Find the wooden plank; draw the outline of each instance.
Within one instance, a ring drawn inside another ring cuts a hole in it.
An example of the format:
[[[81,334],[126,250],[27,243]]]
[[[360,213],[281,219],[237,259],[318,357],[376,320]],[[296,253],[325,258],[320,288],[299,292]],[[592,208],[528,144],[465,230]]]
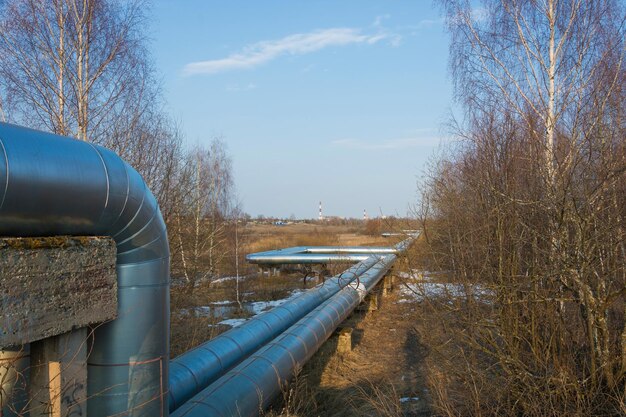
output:
[[[82,328],[74,331],[35,342],[31,344],[31,363],[29,393],[29,417],[86,417],[87,381],[87,328]]]

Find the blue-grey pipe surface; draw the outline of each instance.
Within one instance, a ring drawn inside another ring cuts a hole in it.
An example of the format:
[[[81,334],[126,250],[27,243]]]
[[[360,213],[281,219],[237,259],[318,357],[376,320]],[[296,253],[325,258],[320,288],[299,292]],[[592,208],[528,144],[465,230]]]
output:
[[[381,260],[385,253],[397,253],[405,250],[413,239],[407,239],[390,248],[346,247],[297,247],[280,250],[286,252],[301,252],[312,253],[333,251],[358,252],[369,253],[365,260],[349,268],[345,271],[282,305],[249,320],[239,327],[232,329],[205,343],[181,355],[170,362],[170,390],[169,397],[170,411],[176,410],[180,405],[212,383],[259,348],[271,340],[312,310]]]
[[[359,262],[364,260],[373,255],[381,256],[387,254],[394,254],[398,252],[398,249],[393,247],[361,247],[339,246],[317,246],[313,247],[301,246],[255,253],[250,254],[246,256],[246,260],[251,263],[265,265],[288,264],[316,264],[339,263]]]
[[[205,388],[262,346],[273,339],[319,305],[373,266],[380,260],[377,256],[370,256],[367,260],[355,265],[338,275],[271,310],[261,314],[201,345],[179,356],[170,362],[169,405],[171,411],[175,410],[186,401]]]
[[[396,255],[388,255],[360,276],[358,286],[354,283],[346,287],[316,308],[276,338],[207,388],[185,403],[173,413],[171,417],[239,417],[256,416],[264,410],[292,377],[328,338],[341,322],[345,320],[354,309],[362,300],[365,294],[378,283],[394,262]]]
[[[27,385],[29,378],[30,359],[29,354],[29,345],[16,347],[6,348],[0,348],[0,416],[5,417],[16,417],[20,415],[21,410],[27,409]]]
[[[166,229],[156,201],[139,174],[110,150],[85,142],[7,124],[0,122],[0,236],[104,235],[113,237],[117,244],[118,318],[96,328],[88,360],[88,416],[93,417],[117,414],[137,416],[166,416],[168,412],[167,398],[169,343],[169,251]]]

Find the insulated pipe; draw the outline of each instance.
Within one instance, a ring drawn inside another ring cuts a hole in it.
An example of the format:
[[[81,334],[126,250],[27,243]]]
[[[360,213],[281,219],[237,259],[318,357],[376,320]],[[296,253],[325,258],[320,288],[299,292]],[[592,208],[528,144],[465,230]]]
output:
[[[29,355],[29,345],[15,348],[0,348],[0,416],[5,417],[13,417],[22,414],[21,411],[27,408],[27,385],[29,373],[28,369],[30,364]]]
[[[116,414],[138,416],[164,416],[168,414],[167,398],[169,343],[169,250],[165,226],[156,201],[139,174],[112,151],[93,144],[0,122],[0,236],[104,235],[113,237],[117,245],[118,317],[112,321],[96,327],[88,360],[88,415],[92,417]]]
[[[350,263],[364,261],[373,255],[371,254],[313,254],[303,253],[301,254],[281,254],[271,255],[271,254],[253,257],[248,257],[247,260],[250,263],[264,265],[299,264],[318,264],[341,263]]]
[[[377,255],[381,249],[388,253],[403,252],[413,239],[407,239],[390,248],[323,247],[301,247],[285,249],[288,251],[299,251],[306,249],[313,252],[330,248],[337,250],[345,249],[349,251],[357,249],[365,252],[370,251],[370,255],[363,261],[297,297],[267,312],[261,314],[201,345],[179,356],[170,362],[169,403],[171,413],[193,396],[211,384],[221,376],[289,327],[312,310],[379,262],[383,257]]]
[[[361,276],[359,284],[354,283],[346,287],[312,311],[287,330],[207,388],[188,401],[173,413],[171,417],[239,417],[256,416],[267,407],[290,379],[319,348],[328,338],[341,322],[345,320],[354,309],[363,299],[366,293],[373,288],[389,269],[395,260],[396,255],[388,255]]]
[[[370,256],[367,260],[355,265],[338,275],[293,299],[271,310],[261,314],[201,345],[179,356],[170,362],[169,403],[170,412],[175,410],[186,401],[215,381],[226,372],[284,331],[312,310],[380,261],[378,257]]]
[[[396,254],[398,251],[398,249],[394,247],[370,247],[348,246],[314,246],[310,247],[305,247],[304,253],[325,253],[348,254],[368,254],[372,255],[391,254]]]
[[[247,261],[254,264],[309,264],[328,263],[351,262],[357,262],[362,261],[373,255],[395,254],[399,249],[392,247],[352,247],[322,246],[310,247],[302,246],[255,253],[246,256]]]

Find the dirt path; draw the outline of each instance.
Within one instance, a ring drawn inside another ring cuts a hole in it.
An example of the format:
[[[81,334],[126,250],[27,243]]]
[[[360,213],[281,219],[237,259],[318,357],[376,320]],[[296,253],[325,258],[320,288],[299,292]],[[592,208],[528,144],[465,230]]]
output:
[[[336,354],[338,338],[335,334],[305,367],[288,398],[288,411],[299,416],[423,416],[430,415],[428,408],[428,394],[424,387],[424,379],[420,365],[426,353],[420,343],[413,327],[414,304],[402,301],[398,289],[386,297],[380,296],[381,302],[378,310],[371,312],[356,312],[344,323],[343,327],[353,327],[353,351],[346,354]]]

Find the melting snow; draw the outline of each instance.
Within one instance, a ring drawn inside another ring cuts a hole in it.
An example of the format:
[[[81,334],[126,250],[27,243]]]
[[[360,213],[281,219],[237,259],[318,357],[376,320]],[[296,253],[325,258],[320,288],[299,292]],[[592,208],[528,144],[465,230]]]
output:
[[[235,318],[222,320],[217,324],[227,325],[233,327],[237,327],[249,319],[255,316],[271,309],[279,306],[293,299],[301,294],[304,290],[294,290],[288,297],[277,300],[250,302],[243,303],[244,309],[251,313],[251,316],[247,318]],[[217,301],[208,306],[197,307],[196,310],[207,315],[209,315],[213,307],[218,306],[232,305],[234,307],[235,303],[231,301]]]
[[[217,283],[222,283],[233,280],[237,280],[237,277],[235,276],[226,276],[228,277],[223,277],[215,279],[210,282],[210,285],[219,284]],[[246,277],[244,276],[239,276],[239,280],[242,281],[246,279]]]
[[[404,403],[412,401],[419,401],[419,397],[403,397],[399,399],[400,403]]]
[[[428,298],[446,297],[455,298],[460,298],[468,296],[473,296],[484,301],[492,292],[479,285],[471,285],[452,283],[435,282],[431,273],[423,271],[414,271],[399,273],[400,277],[405,279],[400,282],[400,289],[401,299],[397,302],[402,303],[422,301]]]
[[[276,300],[262,301],[247,303],[247,304],[252,310],[253,315],[257,315],[262,313],[272,308],[277,307],[295,298],[300,295],[304,291],[300,290],[294,290],[289,296],[283,299]]]
[[[233,327],[237,327],[246,322],[248,320],[244,318],[233,318],[231,319],[227,319],[219,322],[218,324],[228,325],[229,326]]]

